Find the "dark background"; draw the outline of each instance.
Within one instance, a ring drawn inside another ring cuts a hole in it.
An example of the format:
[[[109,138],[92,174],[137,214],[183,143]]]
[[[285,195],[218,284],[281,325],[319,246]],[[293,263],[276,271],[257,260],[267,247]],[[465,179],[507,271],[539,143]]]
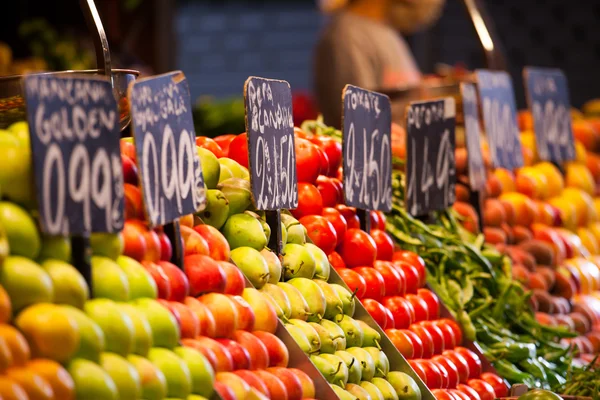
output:
[[[313,0],[262,1],[224,0],[219,1],[197,0],[178,1],[162,0],[141,0],[141,5],[133,10],[126,9],[122,0],[96,0],[109,36],[112,51],[121,55],[116,57],[123,67],[140,61],[150,65],[156,73],[178,68],[185,72],[190,82],[193,98],[206,95],[218,97],[241,96],[243,83],[249,75],[259,75],[288,80],[296,91],[311,90],[312,48],[326,19],[318,13]],[[524,106],[521,72],[524,65],[549,66],[562,68],[568,77],[573,105],[579,106],[587,100],[600,95],[600,80],[597,76],[600,70],[600,0],[485,0],[489,13],[493,18],[507,58],[510,72],[514,80],[517,100],[520,106]],[[452,64],[462,62],[469,68],[485,67],[484,55],[461,0],[447,0],[444,16],[431,30],[408,39],[422,70],[431,73],[436,62]],[[6,12],[0,27],[0,40],[10,43],[16,56],[26,56],[27,50],[16,34],[20,22],[32,16],[45,16],[57,29],[86,33],[78,1],[68,0],[47,1],[27,0],[12,3],[13,13]]]

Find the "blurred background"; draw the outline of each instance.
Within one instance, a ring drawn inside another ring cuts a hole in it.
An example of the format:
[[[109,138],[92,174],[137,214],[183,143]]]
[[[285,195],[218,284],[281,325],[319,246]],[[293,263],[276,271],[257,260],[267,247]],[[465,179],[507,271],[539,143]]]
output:
[[[312,90],[313,48],[327,17],[320,13],[314,0],[179,0],[96,0],[107,33],[116,66],[141,69],[144,74],[160,73],[175,69],[183,69],[189,81],[192,99],[198,99],[196,114],[198,126],[208,135],[213,128],[223,132],[243,129],[243,108],[241,102],[243,83],[248,76],[257,75],[289,81],[296,97],[295,111],[312,116],[316,111],[310,100]],[[600,0],[482,0],[492,18],[512,76],[519,108],[525,106],[521,70],[526,65],[557,67],[563,69],[569,80],[572,104],[577,107],[600,93],[600,79],[596,76],[600,70]],[[13,13],[0,27],[0,74],[4,75],[31,70],[57,70],[95,67],[94,55],[78,2],[71,0],[24,0],[12,3]],[[485,67],[485,56],[462,0],[447,0],[441,19],[430,29],[406,38],[421,70],[432,74],[440,63],[472,69]]]

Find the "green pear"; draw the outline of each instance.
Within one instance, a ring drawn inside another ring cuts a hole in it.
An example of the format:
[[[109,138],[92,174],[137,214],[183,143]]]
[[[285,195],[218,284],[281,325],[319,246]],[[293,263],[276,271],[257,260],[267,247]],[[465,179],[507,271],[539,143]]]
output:
[[[357,384],[349,383],[348,383],[346,387],[346,390],[351,394],[357,397],[358,400],[370,400],[372,399],[368,392],[363,388]]]
[[[119,393],[116,385],[109,373],[96,363],[85,359],[77,358],[68,363],[67,370],[73,380],[75,388],[75,399],[92,399],[119,400]]]
[[[327,282],[323,280],[317,279],[312,280],[321,288],[325,296],[326,306],[325,312],[322,318],[334,321],[343,313],[343,309],[342,302],[338,294],[334,288]]]
[[[286,280],[302,277],[303,278],[312,279],[315,273],[316,267],[315,259],[309,251],[302,245],[292,243],[288,243],[283,247],[282,256],[282,266],[284,278]]]
[[[307,233],[305,227],[299,223],[300,222],[291,215],[282,213],[281,218],[282,223],[285,225],[287,232],[287,238],[286,243],[291,244],[295,244],[304,245],[306,242]]]
[[[362,379],[362,371],[360,362],[351,354],[344,350],[340,350],[333,353],[337,356],[344,361],[348,369],[348,383],[359,384]]]
[[[330,382],[339,386],[343,388],[345,387],[348,381],[348,375],[349,373],[348,368],[344,361],[339,357],[333,354],[320,354],[321,357],[333,365],[338,365],[337,371],[336,373]]]
[[[261,224],[257,218],[247,214],[242,213],[232,215],[228,218],[221,230],[230,245],[231,250],[244,246],[253,248],[260,252],[267,245],[267,239]]]
[[[228,200],[224,193],[216,189],[210,189],[206,191],[206,205],[205,209],[196,214],[206,224],[212,226],[220,230],[228,218],[230,209]]]
[[[287,230],[286,226],[282,223],[281,224],[281,232],[282,246],[284,246],[287,244],[288,238]]]
[[[148,400],[161,400],[165,398],[167,394],[167,383],[164,374],[152,363],[146,358],[136,355],[129,355],[127,359],[136,369],[140,377],[142,391],[141,398]]]
[[[299,327],[295,325],[291,324],[286,324],[285,326],[288,332],[292,337],[298,345],[303,352],[307,355],[311,353],[311,344],[309,340],[306,336],[303,330]]]
[[[210,363],[206,359],[198,350],[188,347],[178,347],[173,350],[187,365],[191,373],[192,385],[192,393],[209,397],[213,394],[213,384],[215,377],[214,371]]]
[[[369,381],[361,381],[360,386],[361,387],[368,393],[372,400],[385,400],[383,396],[383,395],[378,387]]]
[[[135,300],[133,303],[138,310],[145,316],[151,327],[153,339],[153,345],[157,347],[173,348],[177,346],[180,338],[180,328],[173,314],[156,300],[143,298]]]
[[[260,289],[261,293],[267,294],[275,301],[282,311],[283,316],[287,319],[290,319],[292,313],[290,301],[285,291],[279,286],[271,283],[267,283]]]
[[[330,385],[335,393],[339,398],[341,400],[358,400],[358,398],[354,395],[336,385],[335,385],[330,384],[332,385]]]
[[[84,311],[91,319],[95,321],[102,330],[105,338],[105,350],[125,356],[132,351],[134,343],[134,327],[131,319],[122,309],[118,304],[108,299],[93,299],[87,301],[84,307]]]
[[[145,357],[150,349],[153,345],[153,340],[152,329],[145,315],[139,312],[139,311],[134,305],[123,303],[118,304],[124,312],[131,318],[134,329],[134,336],[133,353]]]
[[[227,179],[231,178],[235,177],[234,176],[231,170],[226,166],[222,164],[221,163],[220,170],[220,171],[218,183],[220,183]]]
[[[119,398],[124,399],[135,399],[139,398],[142,392],[140,377],[136,368],[122,356],[112,353],[101,353],[100,360],[100,364],[104,370],[108,373],[117,387],[119,394]]]
[[[360,320],[356,320],[362,329],[364,334],[363,343],[363,348],[368,346],[373,347],[380,349],[381,335],[379,332],[370,326],[365,322]]]
[[[325,328],[331,335],[335,351],[342,350],[346,350],[346,337],[341,327],[332,321],[324,319],[318,323]]]
[[[244,274],[256,289],[261,289],[265,284],[269,282],[270,276],[269,268],[266,261],[259,251],[251,247],[242,246],[231,250],[230,257],[233,262]]]
[[[260,222],[263,228],[263,230],[267,240],[267,244],[270,240],[271,236],[271,229],[267,222],[264,220],[259,218],[259,222]]]
[[[352,347],[345,350],[355,357],[359,361],[361,368],[361,376],[363,381],[370,381],[374,377],[375,371],[375,363],[370,353],[362,348],[358,347]]]
[[[219,190],[224,194],[229,202],[229,216],[242,213],[251,205],[251,191],[250,182],[244,179],[234,177],[218,183],[217,188]]]
[[[167,349],[154,347],[148,352],[148,359],[161,370],[165,377],[167,382],[167,396],[180,398],[184,398],[191,394],[192,384],[191,374],[188,366],[185,361],[172,351]]]
[[[266,262],[269,270],[269,283],[275,284],[281,280],[282,270],[281,260],[279,258],[274,252],[266,248],[265,248],[260,252]]]
[[[379,389],[383,396],[384,400],[399,400],[399,397],[395,389],[386,379],[379,377],[374,377],[371,382]]]
[[[271,304],[276,312],[277,318],[287,321],[289,318],[285,316],[283,311],[279,304],[278,304],[270,294],[262,292],[260,292],[260,294],[265,300]]]
[[[286,282],[278,282],[276,285],[282,289],[287,296],[291,306],[290,318],[306,320],[310,314],[309,309],[307,302],[304,298],[299,290],[293,286]]]
[[[47,259],[40,265],[48,274],[52,280],[54,288],[54,303],[59,304],[64,304],[73,306],[82,309],[89,296],[89,291],[88,286],[84,278],[76,268],[62,260]]]
[[[73,358],[81,358],[96,362],[99,361],[100,354],[104,351],[105,345],[105,338],[104,333],[98,324],[82,311],[77,308],[70,306],[65,306],[63,309],[68,315],[72,317],[78,326],[80,337],[79,347]]]
[[[321,341],[320,337],[318,333],[313,326],[311,326],[308,322],[298,319],[290,319],[288,324],[286,326],[290,325],[294,325],[301,329],[308,340],[310,344],[311,348],[310,353],[316,353],[320,351],[321,347]]]
[[[293,278],[287,282],[298,289],[304,299],[306,299],[309,309],[309,315],[307,320],[310,322],[319,322],[322,318],[326,309],[326,305],[325,296],[319,285],[314,282],[313,280],[305,278]]]
[[[210,151],[204,148],[197,146],[196,145],[196,149],[199,157],[205,184],[208,189],[214,189],[217,185],[220,174],[220,164],[216,156]]]
[[[341,319],[335,322],[340,326],[344,332],[346,339],[346,343],[347,347],[362,347],[364,338],[364,333],[361,327],[356,320],[344,314]]]
[[[342,365],[346,366],[341,360],[337,363],[332,363],[321,355],[310,355],[310,359],[315,366],[329,383],[334,383],[334,379],[335,379],[338,372],[342,367]]]
[[[342,303],[343,312],[346,316],[353,317],[355,310],[355,296],[345,288],[338,284],[330,284],[334,289],[337,293]]]
[[[392,371],[388,373],[387,378],[388,382],[392,385],[396,392],[400,400],[421,400],[421,391],[418,385],[414,379],[408,375],[402,372],[396,371]]]
[[[315,260],[316,268],[314,277],[321,280],[326,281],[329,279],[330,273],[330,264],[327,256],[324,251],[317,246],[311,243],[306,243],[304,246],[311,254]]]
[[[386,378],[388,373],[389,373],[390,365],[389,361],[387,357],[383,351],[375,347],[362,347],[369,353],[373,359],[375,364],[375,377]]]
[[[130,292],[129,293],[130,299],[145,298],[143,297],[156,299],[158,290],[156,283],[152,277],[142,265],[134,259],[127,256],[122,255],[117,257],[116,261],[118,265],[125,274],[129,283]]]
[[[336,350],[336,344],[334,344],[333,337],[328,330],[318,323],[313,322],[309,322],[310,326],[312,326],[319,336],[321,344],[320,349],[320,353],[326,353],[333,354]]]
[[[130,297],[130,286],[125,273],[114,260],[107,257],[97,256],[91,256],[91,258],[93,294],[95,298],[105,298],[117,301],[128,301]]]
[[[237,178],[244,179],[246,175],[243,170],[246,169],[236,161],[232,159],[225,157],[224,157],[217,159],[222,168],[224,166],[231,172],[233,177]]]

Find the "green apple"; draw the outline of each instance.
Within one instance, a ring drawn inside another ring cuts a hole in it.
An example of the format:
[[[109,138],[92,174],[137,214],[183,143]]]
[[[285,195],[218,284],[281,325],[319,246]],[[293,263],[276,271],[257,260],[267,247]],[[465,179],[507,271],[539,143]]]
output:
[[[105,349],[105,337],[103,332],[99,325],[81,310],[71,306],[65,306],[64,309],[66,313],[74,319],[78,327],[80,335],[80,342],[79,347],[74,356],[74,358],[81,358],[96,362],[98,362],[100,355]]]
[[[48,259],[60,260],[69,263],[71,259],[71,244],[70,239],[66,236],[53,236],[43,235],[41,239],[41,249],[37,259],[40,263]]]
[[[30,147],[30,134],[28,124],[26,121],[19,121],[10,125],[7,129],[7,131],[14,135],[21,143],[25,147]]]
[[[92,233],[90,236],[90,245],[94,255],[107,257],[115,260],[122,254],[124,245],[121,234],[117,233]]]
[[[52,279],[44,269],[36,263],[22,256],[9,256],[4,261],[2,268],[0,268],[0,284],[6,291],[11,299],[13,311],[15,313],[29,305],[36,303],[52,302],[54,298],[54,289]]]
[[[92,256],[91,260],[92,270],[92,275],[93,295],[97,298],[105,298],[117,301],[129,301],[130,289],[126,274],[119,266],[116,262],[109,258],[100,256]]]
[[[4,228],[9,243],[11,255],[19,256],[23,256],[33,260],[37,258],[41,249],[41,239],[35,222],[31,215],[24,209],[18,205],[12,202],[2,201],[0,204],[0,223]],[[0,186],[4,190],[5,186]]]
[[[121,255],[115,260],[126,276],[129,284],[129,295],[130,299],[145,298],[145,297],[155,299],[157,298],[157,286],[155,281],[145,268],[137,261],[127,256]]]
[[[159,347],[165,347],[171,349],[177,347],[180,337],[180,328],[173,314],[165,307],[155,300],[143,298],[135,300],[132,304],[136,305],[137,310],[145,316],[152,328],[153,340],[154,346]]]
[[[213,390],[213,385],[215,377],[214,371],[211,365],[201,353],[195,349],[188,347],[178,347],[173,350],[187,365],[191,373],[192,385],[192,393],[208,397],[212,396]]]
[[[97,364],[91,361],[83,359],[75,359],[67,365],[67,370],[73,379],[75,386],[75,396],[77,400],[97,399],[110,400],[119,400],[119,393],[117,387],[109,374]]]
[[[142,356],[146,356],[149,350],[153,345],[153,341],[152,328],[145,315],[139,312],[137,308],[131,304],[125,303],[119,303],[119,305],[123,311],[131,318],[134,329],[134,343],[132,352]]]
[[[78,308],[83,309],[85,303],[89,297],[89,290],[86,281],[76,268],[69,264],[63,261],[51,259],[48,259],[41,264],[42,268],[46,271],[52,280],[54,288],[54,303],[70,305]]]
[[[3,197],[7,198],[28,208],[34,208],[35,204],[33,170],[33,165],[30,146],[14,134],[4,130],[0,130],[0,186]]]
[[[134,326],[131,319],[122,309],[120,305],[108,299],[94,299],[86,302],[84,309],[85,313],[93,319],[100,327],[104,333],[106,344],[106,351],[116,353],[120,355],[125,356],[133,351],[134,339]]]
[[[165,377],[161,370],[160,370],[151,362],[146,358],[136,355],[129,355],[127,359],[136,369],[140,377],[141,386],[142,390],[141,397],[146,400],[161,400],[165,398],[167,394],[167,382]]]
[[[191,394],[192,384],[191,374],[186,362],[172,351],[164,348],[152,348],[149,352],[148,359],[162,371],[165,376],[167,383],[167,395],[173,397],[184,398]]]
[[[140,377],[135,367],[122,356],[112,353],[105,352],[100,355],[100,364],[105,371],[110,375],[118,390],[120,399],[139,399],[142,391],[141,386]]]

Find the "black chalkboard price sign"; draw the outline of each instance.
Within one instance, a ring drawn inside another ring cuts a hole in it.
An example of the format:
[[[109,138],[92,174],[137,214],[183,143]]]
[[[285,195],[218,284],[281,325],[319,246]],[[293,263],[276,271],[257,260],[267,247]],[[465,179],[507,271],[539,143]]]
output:
[[[509,75],[505,72],[482,70],[476,70],[477,80],[484,124],[490,147],[493,162],[495,166],[511,170],[521,167],[523,163],[523,159],[519,134],[516,118],[516,107],[512,81]]]
[[[39,74],[26,76],[24,80],[25,95],[33,158],[37,197],[42,231],[51,235],[86,235],[92,232],[119,232],[123,225],[123,178],[119,146],[119,117],[110,82],[100,77],[78,76],[56,76]]]
[[[541,159],[557,163],[571,160],[575,158],[575,153],[570,111],[570,104],[567,78],[561,70],[555,69],[525,67],[524,75],[528,104],[532,113],[538,154]]]
[[[453,98],[445,98],[436,100],[420,102],[413,102],[408,106],[406,123],[407,141],[406,145],[407,153],[406,176],[407,187],[406,192],[406,205],[408,212],[414,216],[425,216],[430,212],[444,209],[454,204],[455,196],[456,170],[455,165],[455,103]]]
[[[343,136],[343,150],[344,158],[343,167],[345,200],[347,205],[365,210],[380,210],[386,212],[391,211],[391,107],[389,98],[385,95],[347,84],[343,91],[343,112],[342,116]]]
[[[486,182],[486,171],[481,149],[477,91],[474,84],[468,83],[461,83],[461,92],[465,131],[468,159],[468,163],[469,181],[471,189],[477,191],[483,190]]]
[[[298,205],[298,191],[296,169],[294,130],[291,89],[289,82],[255,77],[250,77],[245,82],[244,91],[249,157],[250,175],[254,202],[257,209],[265,210],[295,209]]]
[[[131,107],[132,127],[138,162],[140,179],[147,218],[152,226],[163,225],[171,222],[182,216],[196,212],[205,204],[205,187],[200,162],[195,143],[195,136],[188,83],[183,73],[177,71],[140,80],[131,84],[128,95]]]

